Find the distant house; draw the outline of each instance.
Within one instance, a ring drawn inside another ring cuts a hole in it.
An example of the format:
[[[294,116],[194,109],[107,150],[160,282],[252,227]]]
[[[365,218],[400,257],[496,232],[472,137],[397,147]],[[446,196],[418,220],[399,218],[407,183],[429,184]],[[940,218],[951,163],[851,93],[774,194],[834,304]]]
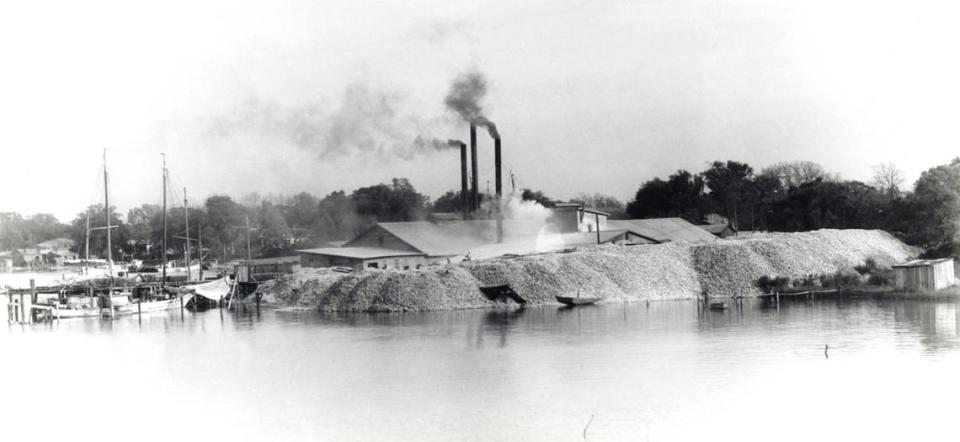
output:
[[[945,259],[915,260],[892,266],[895,274],[895,284],[897,288],[909,291],[933,291],[956,285],[954,262],[953,258],[943,258]]]
[[[38,243],[32,248],[49,249],[70,249],[74,247],[76,243],[73,239],[62,237],[60,237]]]
[[[708,224],[699,226],[703,229],[711,233],[720,238],[725,238],[738,235],[738,231],[729,224]]]
[[[68,261],[73,261],[78,260],[79,254],[68,249],[53,249],[43,254],[43,260],[45,263],[59,266],[63,266]]]
[[[13,269],[14,261],[14,251],[0,251],[0,271],[10,271]]]

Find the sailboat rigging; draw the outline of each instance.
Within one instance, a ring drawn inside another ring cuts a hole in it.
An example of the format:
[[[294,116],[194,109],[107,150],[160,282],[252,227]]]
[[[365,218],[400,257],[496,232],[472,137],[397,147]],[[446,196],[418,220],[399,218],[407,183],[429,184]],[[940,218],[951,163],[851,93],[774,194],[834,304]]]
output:
[[[106,219],[105,227],[89,228],[90,213],[88,209],[87,220],[86,257],[89,261],[89,243],[90,231],[102,229],[106,230],[106,239],[108,274],[109,282],[105,296],[100,297],[100,303],[96,296],[62,296],[41,308],[52,309],[58,318],[108,316],[145,313],[183,308],[195,296],[203,296],[213,300],[217,300],[229,293],[230,283],[227,277],[198,286],[185,287],[175,292],[166,291],[167,267],[167,235],[166,190],[168,175],[164,154],[163,159],[163,215],[162,260],[163,276],[160,281],[159,288],[153,284],[140,284],[120,293],[114,293],[115,276],[112,249],[112,229],[117,227],[112,224],[109,200],[109,179],[105,149],[103,155],[104,194],[104,215]],[[189,276],[189,238],[187,244],[187,270]],[[185,213],[185,220],[189,227],[189,215]],[[185,212],[187,201],[184,196]]]

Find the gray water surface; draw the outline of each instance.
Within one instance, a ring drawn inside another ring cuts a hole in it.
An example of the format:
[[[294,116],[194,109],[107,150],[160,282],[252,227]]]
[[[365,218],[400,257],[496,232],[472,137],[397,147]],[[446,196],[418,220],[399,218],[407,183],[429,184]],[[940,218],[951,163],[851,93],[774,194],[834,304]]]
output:
[[[233,313],[215,310],[201,313],[179,312],[113,320],[77,319],[42,325],[0,327],[0,379],[4,380],[0,417],[7,436],[75,440],[544,440],[584,440],[611,440],[915,440],[922,437],[954,438],[955,396],[960,390],[960,311],[955,301],[865,301],[790,303],[777,310],[755,301],[723,312],[700,312],[693,301],[603,305],[569,310],[554,307],[399,314]]]

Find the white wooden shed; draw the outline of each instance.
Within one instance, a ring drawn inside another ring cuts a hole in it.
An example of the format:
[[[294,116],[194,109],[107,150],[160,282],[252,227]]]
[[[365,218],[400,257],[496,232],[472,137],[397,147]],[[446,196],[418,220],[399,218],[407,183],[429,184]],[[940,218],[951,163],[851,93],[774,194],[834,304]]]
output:
[[[950,287],[956,284],[953,258],[942,258],[944,259],[915,260],[892,266],[895,273],[896,288],[910,291],[932,291]]]

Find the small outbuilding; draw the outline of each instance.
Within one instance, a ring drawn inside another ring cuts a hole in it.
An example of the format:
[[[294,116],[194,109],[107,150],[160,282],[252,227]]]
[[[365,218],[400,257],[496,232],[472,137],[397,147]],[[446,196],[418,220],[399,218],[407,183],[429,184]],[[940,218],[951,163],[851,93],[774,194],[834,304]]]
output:
[[[947,288],[956,284],[953,258],[943,258],[945,259],[915,260],[892,266],[895,273],[895,283],[897,288],[909,291],[932,291]]]

